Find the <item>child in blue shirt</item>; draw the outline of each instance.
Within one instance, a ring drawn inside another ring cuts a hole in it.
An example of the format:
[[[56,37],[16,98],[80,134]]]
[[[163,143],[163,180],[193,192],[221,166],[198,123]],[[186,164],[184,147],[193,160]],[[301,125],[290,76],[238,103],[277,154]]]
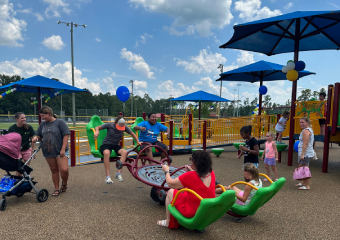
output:
[[[152,113],[151,112],[148,116],[148,120],[142,122],[133,128],[136,130],[140,130],[139,139],[140,142],[146,142],[158,146],[166,151],[168,150],[167,146],[161,142],[157,140],[158,134],[161,132],[165,132],[169,134],[170,129],[165,126],[164,125],[157,122],[157,119],[156,114]],[[150,158],[154,157],[153,156],[151,147],[146,150],[146,156]],[[166,158],[166,156],[162,151],[161,155],[161,159]],[[145,148],[147,145],[142,144],[141,149]]]

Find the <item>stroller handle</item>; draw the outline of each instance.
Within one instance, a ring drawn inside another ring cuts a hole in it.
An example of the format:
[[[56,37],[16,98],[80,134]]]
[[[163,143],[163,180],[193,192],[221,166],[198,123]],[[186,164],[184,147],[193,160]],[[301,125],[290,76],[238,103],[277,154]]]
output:
[[[22,150],[24,147],[25,146],[30,143],[32,142],[31,138],[30,140],[26,142],[21,146],[20,150]],[[37,147],[37,150],[40,150],[42,146],[43,141],[41,139],[40,142],[38,149]]]

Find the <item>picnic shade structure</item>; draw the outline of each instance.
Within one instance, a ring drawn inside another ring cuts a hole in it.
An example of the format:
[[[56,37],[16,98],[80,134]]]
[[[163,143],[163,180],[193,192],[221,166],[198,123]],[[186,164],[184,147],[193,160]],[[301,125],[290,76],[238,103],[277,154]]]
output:
[[[228,42],[220,46],[220,48],[226,48],[239,49],[257,52],[265,54],[269,56],[282,53],[294,52],[294,62],[299,61],[299,51],[323,50],[332,49],[340,49],[340,11],[299,11],[278,16],[252,22],[236,25],[234,27],[234,35]],[[290,121],[290,125],[288,161],[288,166],[292,166],[293,152],[294,136],[294,121]],[[291,116],[295,116],[295,106],[297,86],[297,81],[293,81],[292,85]]]
[[[195,102],[199,102],[199,121],[201,118],[201,102],[229,102],[230,100],[223,98],[220,97],[200,90],[201,91],[199,91],[182,96],[177,98],[171,99],[168,101],[182,101]]]
[[[220,74],[220,78],[215,81],[238,81],[249,82],[253,83],[256,82],[260,82],[260,86],[262,86],[264,81],[287,80],[286,75],[282,70],[283,65],[278,64],[265,61],[261,60],[263,61],[256,62],[236,69],[226,72]],[[312,74],[316,74],[305,70],[298,72],[300,78]],[[261,115],[262,105],[262,95],[263,94],[259,93],[259,115]]]
[[[80,89],[52,79],[38,75],[33,77],[28,78],[15,82],[0,87],[0,91],[7,91],[10,89],[16,88],[16,91],[20,92],[24,92],[37,93],[38,95],[38,113],[41,107],[41,97],[40,99],[41,94],[47,94],[51,97],[55,96],[55,93],[58,93],[58,95],[70,93],[89,92],[86,90]],[[39,114],[39,125],[41,122],[41,118]]]

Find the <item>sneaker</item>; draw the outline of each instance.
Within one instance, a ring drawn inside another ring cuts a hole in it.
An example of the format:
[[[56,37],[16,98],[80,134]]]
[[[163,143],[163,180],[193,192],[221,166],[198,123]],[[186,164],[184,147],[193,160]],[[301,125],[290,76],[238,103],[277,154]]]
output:
[[[268,180],[269,179],[265,178],[264,177],[263,182],[267,182]]]
[[[121,174],[116,174],[116,179],[118,179],[118,181],[123,182],[124,181]]]
[[[105,179],[105,182],[108,184],[112,184],[113,182],[111,178],[109,177]]]

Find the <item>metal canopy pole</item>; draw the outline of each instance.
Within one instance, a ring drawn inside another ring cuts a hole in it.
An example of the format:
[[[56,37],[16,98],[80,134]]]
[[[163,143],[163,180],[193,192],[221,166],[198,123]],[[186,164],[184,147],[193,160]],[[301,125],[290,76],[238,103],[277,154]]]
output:
[[[292,88],[291,108],[290,121],[289,141],[288,156],[288,166],[292,166],[293,156],[294,134],[295,118],[294,120],[295,114],[295,106],[297,87],[297,80],[292,82]],[[295,31],[295,35],[294,56],[294,62],[297,62],[299,57],[299,50],[300,30],[300,19],[296,19]]]

